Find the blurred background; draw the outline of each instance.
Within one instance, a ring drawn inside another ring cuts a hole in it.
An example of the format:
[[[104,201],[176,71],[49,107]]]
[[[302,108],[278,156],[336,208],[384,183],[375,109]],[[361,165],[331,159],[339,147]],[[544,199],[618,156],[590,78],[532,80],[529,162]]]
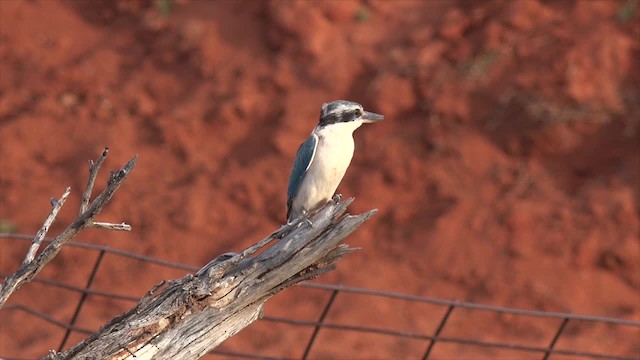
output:
[[[318,282],[527,309],[582,313],[640,321],[640,135],[640,4],[637,0],[603,1],[256,1],[145,0],[55,1],[1,0],[0,9],[0,231],[35,234],[50,210],[49,198],[60,196],[67,185],[74,191],[49,234],[56,235],[75,217],[87,176],[87,160],[96,159],[106,145],[111,149],[95,188],[101,190],[111,169],[117,169],[136,153],[139,164],[98,220],[132,224],[133,233],[86,230],[77,240],[200,267],[221,253],[242,250],[277,229],[284,222],[287,180],[296,149],[317,123],[321,103],[345,98],[386,116],[384,121],[355,131],[356,154],[338,192],[355,199],[351,214],[377,208],[380,212],[346,241],[363,249],[340,260],[337,269]],[[60,328],[19,311],[0,311],[0,357],[35,358],[58,346],[62,335]],[[182,277],[188,272],[106,255],[91,287],[139,298],[160,280]],[[415,358],[404,343],[357,338],[326,330],[311,358]],[[335,313],[350,319],[385,319],[430,332],[442,315],[432,318],[426,309],[344,298]],[[292,346],[308,334],[258,322],[226,346],[275,356],[300,357]],[[599,324],[570,330],[568,341],[590,349],[640,358],[640,331],[617,331]],[[80,296],[33,282],[16,292],[9,302],[25,304],[60,321],[69,322]],[[507,317],[468,320],[463,314],[451,320],[451,331],[492,336],[511,334],[547,342],[552,333],[538,323],[514,323]],[[84,287],[98,255],[68,246],[38,277]],[[316,318],[328,295],[291,289],[269,301],[266,314],[295,313]],[[89,296],[75,324],[94,330],[133,304]],[[4,277],[15,270],[26,252],[29,242],[0,239],[0,270]],[[435,358],[522,358],[481,349],[452,347]],[[87,335],[73,332],[66,346],[75,344]]]

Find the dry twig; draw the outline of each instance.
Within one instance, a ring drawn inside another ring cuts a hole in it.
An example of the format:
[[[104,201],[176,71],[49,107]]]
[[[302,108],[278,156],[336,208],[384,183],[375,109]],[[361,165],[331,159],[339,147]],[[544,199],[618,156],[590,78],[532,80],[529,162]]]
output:
[[[129,231],[131,227],[125,224],[95,223],[94,219],[111,199],[113,195],[135,166],[137,156],[135,156],[118,171],[111,173],[105,189],[89,204],[90,197],[98,171],[109,151],[107,147],[95,164],[91,160],[89,180],[81,201],[79,216],[36,257],[37,252],[47,232],[71,192],[69,187],[58,200],[52,199],[52,210],[34,239],[21,265],[15,273],[5,278],[0,290],[0,310],[11,294],[35,277],[59,252],[64,244],[70,241],[84,228],[90,227]]]
[[[25,266],[29,264],[33,261],[38,250],[51,225],[57,216],[60,210],[66,201],[71,192],[71,188],[67,187],[65,191],[60,198],[61,199],[56,200],[52,198],[51,201],[52,207],[51,211],[49,215],[37,233],[21,265],[21,266]]]

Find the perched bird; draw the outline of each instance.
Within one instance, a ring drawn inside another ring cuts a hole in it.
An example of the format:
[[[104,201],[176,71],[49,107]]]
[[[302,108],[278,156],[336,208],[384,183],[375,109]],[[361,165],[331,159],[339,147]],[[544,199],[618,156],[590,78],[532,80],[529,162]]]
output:
[[[291,171],[288,188],[287,211],[287,222],[290,223],[302,215],[307,215],[323,206],[332,198],[352,159],[354,151],[353,132],[364,123],[372,123],[384,119],[383,115],[364,111],[362,105],[350,101],[339,100],[323,104],[318,124],[307,139],[299,148]]]

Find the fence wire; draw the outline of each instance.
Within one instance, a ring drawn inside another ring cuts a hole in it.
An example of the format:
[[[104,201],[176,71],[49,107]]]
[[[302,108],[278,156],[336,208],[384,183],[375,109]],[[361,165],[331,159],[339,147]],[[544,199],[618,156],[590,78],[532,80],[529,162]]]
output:
[[[311,282],[303,282],[301,287],[329,292],[330,295],[317,321],[302,320],[284,317],[264,316],[261,321],[283,324],[299,327],[311,328],[312,332],[300,358],[309,359],[319,333],[324,329],[332,329],[356,333],[385,335],[390,337],[425,340],[425,349],[421,359],[429,359],[438,343],[450,343],[478,347],[521,351],[527,353],[539,354],[541,359],[547,360],[554,355],[559,355],[580,358],[623,360],[640,360],[640,356],[634,357],[610,353],[602,353],[555,347],[563,335],[569,323],[582,321],[637,329],[640,340],[640,321],[629,320],[609,317],[511,308],[404,294],[377,290]],[[328,321],[327,317],[340,293],[358,294],[365,296],[409,301],[415,303],[425,303],[442,307],[446,309],[433,334],[419,333],[380,327],[354,325]],[[467,309],[473,311],[500,314],[509,314],[521,317],[558,319],[559,323],[548,342],[547,346],[534,346],[511,342],[500,342],[461,337],[443,336],[442,333],[452,315],[458,309]],[[25,304],[5,304],[4,311],[20,311],[26,315],[41,319],[60,328],[64,333],[63,339],[57,348],[61,351],[68,346],[67,342],[72,332],[87,335],[94,333],[97,329],[88,329],[75,325],[85,303],[90,296],[136,303],[140,298],[122,294],[91,289],[92,284],[99,270],[105,254],[115,255],[157,265],[162,267],[192,272],[197,271],[199,267],[164,260],[106,246],[80,242],[70,242],[66,246],[75,247],[98,253],[85,287],[81,287],[55,280],[37,277],[32,282],[81,294],[74,312],[68,323],[56,319]],[[291,357],[278,357],[235,351],[216,349],[211,353],[234,358],[283,360]],[[0,239],[30,241],[34,239],[32,235],[12,233],[0,233]],[[20,358],[1,357],[6,360],[19,360]],[[11,274],[0,273],[3,278]],[[52,242],[48,237],[44,242]]]

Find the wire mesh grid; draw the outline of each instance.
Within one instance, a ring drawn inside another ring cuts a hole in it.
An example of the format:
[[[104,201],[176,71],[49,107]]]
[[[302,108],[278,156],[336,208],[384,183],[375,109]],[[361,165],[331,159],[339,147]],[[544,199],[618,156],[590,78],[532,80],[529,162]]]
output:
[[[640,321],[636,321],[609,317],[545,311],[528,310],[396,293],[392,292],[312,282],[306,282],[299,285],[304,288],[318,290],[329,294],[317,320],[302,320],[291,317],[266,315],[259,321],[287,325],[311,329],[311,335],[305,344],[303,353],[298,357],[302,359],[313,358],[312,352],[317,345],[317,340],[320,333],[329,329],[360,334],[374,334],[391,337],[419,340],[423,341],[425,347],[418,358],[425,359],[433,358],[433,351],[440,344],[448,343],[487,349],[506,349],[542,359],[549,359],[554,357],[629,360],[640,359],[640,354],[622,354],[613,350],[609,352],[584,351],[574,348],[557,346],[571,323],[580,322],[587,322],[606,325],[610,331],[612,327],[623,327],[631,329],[640,341]],[[106,246],[80,242],[72,242],[66,245],[98,254],[84,287],[59,281],[38,277],[33,282],[81,295],[68,322],[61,321],[48,314],[21,303],[10,303],[5,306],[3,311],[18,311],[28,316],[39,318],[59,328],[64,334],[61,341],[56,348],[60,351],[72,345],[69,341],[70,335],[74,333],[85,335],[91,334],[97,330],[85,328],[77,325],[78,319],[88,298],[93,297],[137,303],[138,297],[93,289],[91,287],[106,254],[133,259],[171,269],[190,271],[197,271],[198,267],[164,260]],[[383,298],[418,303],[429,304],[444,309],[433,332],[427,333],[400,330],[383,326],[356,325],[332,321],[328,319],[339,295],[345,294],[354,294],[370,298]],[[535,346],[515,341],[495,341],[459,336],[447,336],[443,334],[453,314],[464,310],[526,318],[553,319],[552,335],[546,342],[546,346]],[[263,354],[228,350],[220,347],[211,353],[233,358],[260,359],[290,359],[292,356],[271,356]],[[23,234],[0,233],[0,240],[31,240],[34,236]],[[634,347],[640,353],[640,344]],[[17,360],[21,358],[5,358],[7,360]],[[10,274],[1,273],[3,278]]]

